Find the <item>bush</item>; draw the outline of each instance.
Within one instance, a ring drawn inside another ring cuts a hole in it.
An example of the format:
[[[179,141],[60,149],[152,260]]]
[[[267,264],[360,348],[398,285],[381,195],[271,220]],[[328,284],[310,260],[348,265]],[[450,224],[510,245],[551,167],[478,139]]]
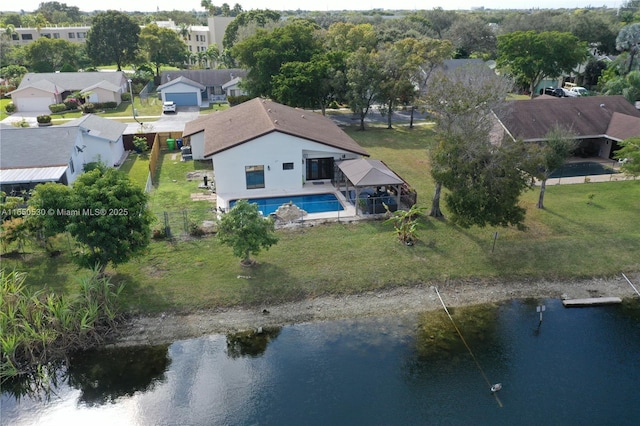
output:
[[[227,100],[231,106],[234,106],[242,103],[247,101],[251,99],[249,96],[244,95],[242,96],[231,96],[227,97]]]
[[[65,111],[68,109],[66,105],[64,104],[52,104],[48,106],[50,107],[49,108],[52,113],[60,113]]]
[[[121,100],[124,101],[131,101],[131,97],[130,93],[126,92],[121,94]]]
[[[68,98],[64,100],[64,104],[68,110],[77,110],[79,107],[79,103],[77,99],[72,98]]]
[[[17,108],[15,104],[13,103],[9,103],[5,106],[5,110],[7,114],[11,114],[15,112]]]
[[[337,101],[333,100],[328,104],[327,108],[332,109],[339,109],[340,107],[340,106]]]
[[[133,141],[134,146],[136,151],[139,152],[145,152],[149,150],[149,148],[147,140],[145,137],[134,136]]]
[[[96,104],[88,102],[88,103],[83,104],[81,107],[82,110],[84,114],[94,113],[96,109]]]
[[[111,102],[105,102],[101,104],[102,108],[107,109],[113,109],[117,108],[117,102],[113,101],[109,101]]]
[[[40,115],[36,117],[38,123],[43,124],[47,124],[51,123],[51,116],[49,115]]]

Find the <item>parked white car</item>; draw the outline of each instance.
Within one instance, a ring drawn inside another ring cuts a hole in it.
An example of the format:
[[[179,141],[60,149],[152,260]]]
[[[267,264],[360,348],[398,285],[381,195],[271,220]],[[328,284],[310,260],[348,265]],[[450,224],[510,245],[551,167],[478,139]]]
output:
[[[176,105],[174,101],[165,101],[163,104],[163,113],[172,112],[176,113]]]
[[[569,89],[570,92],[575,93],[576,93],[576,96],[584,96],[588,95],[588,92],[586,88],[578,86],[576,86]]]

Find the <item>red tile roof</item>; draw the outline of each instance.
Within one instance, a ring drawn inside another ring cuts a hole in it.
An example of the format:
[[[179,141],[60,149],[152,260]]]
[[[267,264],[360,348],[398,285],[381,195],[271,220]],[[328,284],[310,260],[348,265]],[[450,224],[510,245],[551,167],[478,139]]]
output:
[[[193,121],[186,123],[183,134],[184,138],[204,131],[204,156],[207,157],[272,132],[280,132],[365,156],[369,155],[363,148],[327,117],[317,113],[290,107],[268,100],[260,98],[255,98],[249,101],[233,107],[227,110],[201,117]]]

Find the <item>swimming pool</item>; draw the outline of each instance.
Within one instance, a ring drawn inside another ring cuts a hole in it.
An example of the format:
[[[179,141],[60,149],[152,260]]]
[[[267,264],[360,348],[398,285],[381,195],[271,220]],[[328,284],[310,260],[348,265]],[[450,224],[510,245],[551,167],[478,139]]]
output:
[[[282,205],[290,202],[308,213],[318,213],[338,211],[344,210],[343,206],[337,198],[335,194],[331,193],[315,194],[265,198],[256,198],[248,199],[249,203],[257,204],[260,211],[266,216],[274,212]],[[237,200],[234,200],[229,203],[231,209]]]
[[[597,162],[589,161],[582,162],[568,163],[561,168],[554,171],[549,177],[554,178],[569,177],[598,175],[609,174],[614,174],[618,172],[607,166]]]

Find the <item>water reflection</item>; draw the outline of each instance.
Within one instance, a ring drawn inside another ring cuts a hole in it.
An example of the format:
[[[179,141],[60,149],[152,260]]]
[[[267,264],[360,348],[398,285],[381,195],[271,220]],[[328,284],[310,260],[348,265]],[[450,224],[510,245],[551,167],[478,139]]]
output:
[[[238,358],[246,356],[255,358],[262,355],[271,341],[277,338],[281,331],[281,327],[261,327],[260,329],[227,334],[227,354],[232,358]]]
[[[205,336],[158,348],[122,349],[73,359],[67,375],[68,386],[49,402],[15,401],[2,389],[3,424],[20,425],[45,424],[125,424],[132,425],[165,424],[223,425],[356,424],[597,424],[640,425],[640,405],[636,402],[640,371],[640,303],[636,300],[628,305],[614,307],[567,309],[557,300],[531,300],[453,310],[452,315],[476,358],[477,365],[442,311],[415,315],[293,325],[256,333]],[[505,407],[500,408],[490,393],[480,367],[491,381],[504,383],[500,396]],[[535,306],[546,303],[545,317],[537,336],[533,332],[540,322]]]
[[[71,357],[66,374],[68,384],[72,387],[80,390],[81,392],[78,402],[91,406],[117,402],[120,397],[131,396],[137,392],[144,392],[151,391],[157,384],[165,381],[165,374],[171,362],[168,353],[168,344],[159,346],[122,348],[117,348],[80,352]]]

